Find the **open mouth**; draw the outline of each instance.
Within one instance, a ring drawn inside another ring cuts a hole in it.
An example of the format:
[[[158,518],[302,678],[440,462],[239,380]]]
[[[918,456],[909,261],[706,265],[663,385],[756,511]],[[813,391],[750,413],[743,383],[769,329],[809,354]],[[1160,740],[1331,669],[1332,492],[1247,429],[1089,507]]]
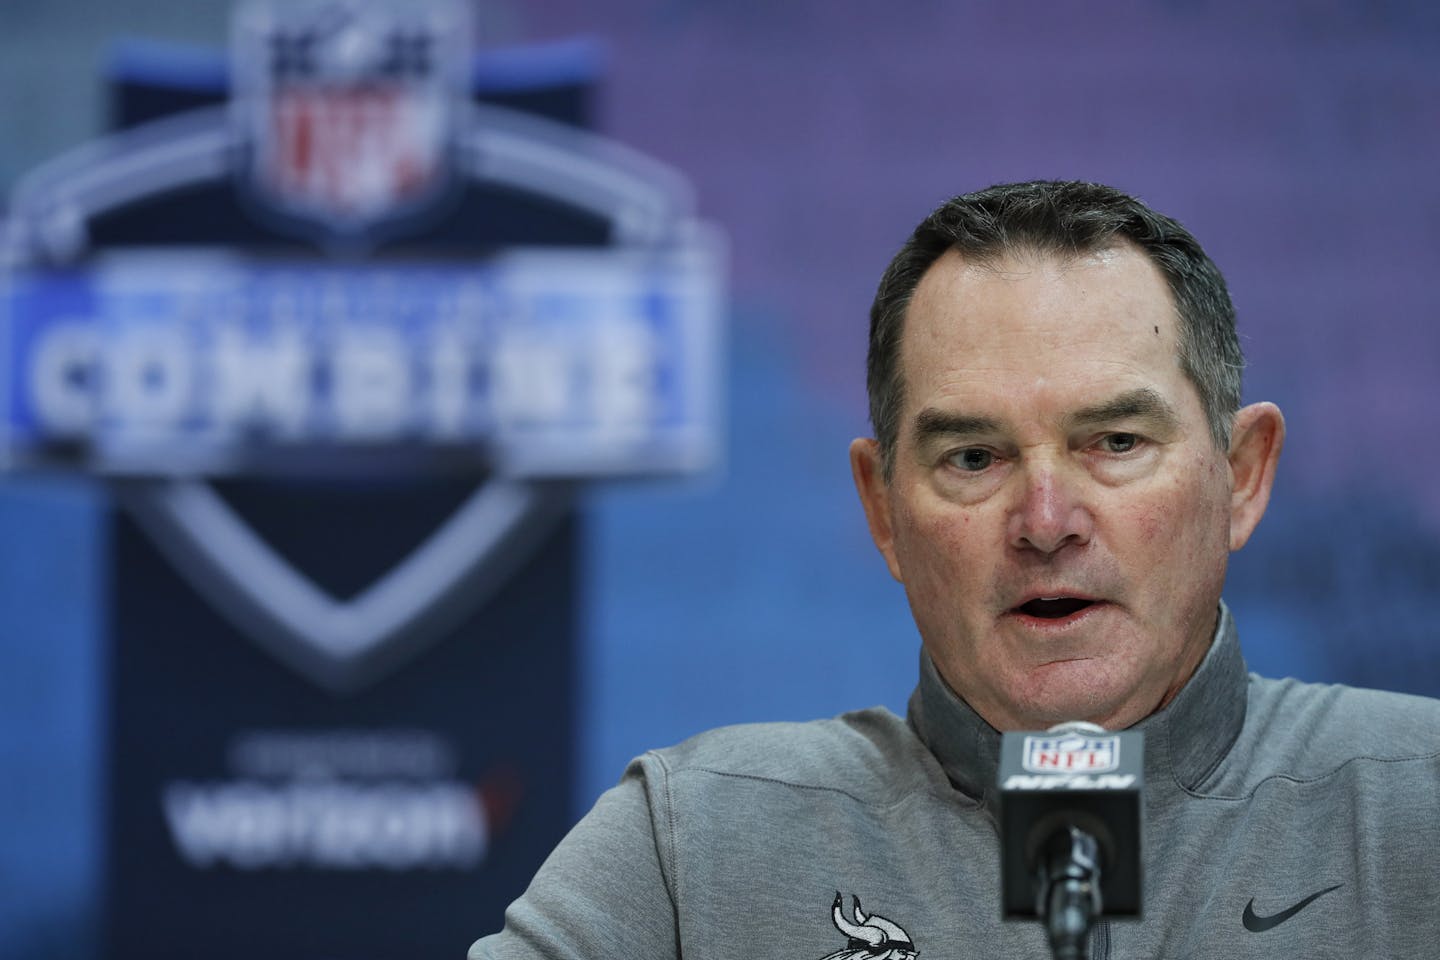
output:
[[[1015,608],[1017,612],[1040,619],[1051,620],[1059,620],[1072,616],[1089,607],[1095,605],[1097,601],[1083,598],[1062,596],[1050,598],[1035,598]]]

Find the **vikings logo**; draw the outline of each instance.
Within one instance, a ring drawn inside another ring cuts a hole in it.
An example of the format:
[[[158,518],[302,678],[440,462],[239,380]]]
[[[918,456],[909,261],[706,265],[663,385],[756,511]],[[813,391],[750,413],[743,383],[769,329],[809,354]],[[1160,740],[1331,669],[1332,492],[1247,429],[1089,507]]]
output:
[[[833,922],[837,929],[850,939],[845,948],[828,955],[821,960],[913,960],[919,952],[907,932],[897,924],[883,917],[864,914],[858,897],[853,896],[854,922],[844,916],[842,895],[837,891],[832,908]]]

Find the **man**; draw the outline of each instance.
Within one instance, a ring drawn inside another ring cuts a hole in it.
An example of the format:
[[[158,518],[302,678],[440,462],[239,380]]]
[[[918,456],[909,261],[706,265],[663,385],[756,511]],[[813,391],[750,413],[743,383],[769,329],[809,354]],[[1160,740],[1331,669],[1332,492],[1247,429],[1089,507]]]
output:
[[[851,466],[873,537],[893,576],[904,585],[922,640],[921,678],[904,721],[876,708],[821,722],[724,728],[639,759],[547,861],[499,934],[477,942],[470,957],[782,957],[788,960],[908,960],[913,957],[1038,958],[1049,954],[1040,924],[1002,922],[995,812],[999,732],[1077,720],[1147,732],[1144,920],[1096,925],[1092,957],[1436,957],[1440,948],[1440,714],[1440,704],[1425,699],[1246,677],[1235,625],[1220,599],[1228,553],[1245,544],[1268,504],[1285,428],[1273,404],[1239,405],[1241,357],[1224,279],[1181,226],[1113,189],[1079,182],[1005,185],[950,200],[920,225],[885,273],[872,308],[868,380],[875,437],[852,443]]]

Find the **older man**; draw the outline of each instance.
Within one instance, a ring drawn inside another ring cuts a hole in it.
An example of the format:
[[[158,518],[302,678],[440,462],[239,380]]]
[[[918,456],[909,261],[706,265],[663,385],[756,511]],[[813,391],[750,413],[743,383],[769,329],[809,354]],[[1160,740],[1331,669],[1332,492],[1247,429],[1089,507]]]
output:
[[[1440,776],[1440,704],[1424,699],[1247,677],[1232,619],[1220,600],[1228,553],[1244,544],[1264,513],[1283,441],[1284,419],[1271,403],[1239,407],[1241,356],[1224,279],[1181,226],[1107,186],[1044,181],[1003,186],[952,199],[923,222],[887,269],[872,309],[868,380],[875,437],[852,443],[851,466],[875,543],[906,592],[922,639],[921,677],[905,720],[871,709],[826,721],[720,729],[639,759],[547,861],[499,934],[477,942],[471,957],[776,957],[798,960],[907,960],[921,951],[933,957],[1035,958],[1048,954],[1040,926],[1001,921],[995,809],[999,732],[1080,720],[1147,731],[1145,919],[1095,927],[1092,957],[1434,957],[1440,950]]]

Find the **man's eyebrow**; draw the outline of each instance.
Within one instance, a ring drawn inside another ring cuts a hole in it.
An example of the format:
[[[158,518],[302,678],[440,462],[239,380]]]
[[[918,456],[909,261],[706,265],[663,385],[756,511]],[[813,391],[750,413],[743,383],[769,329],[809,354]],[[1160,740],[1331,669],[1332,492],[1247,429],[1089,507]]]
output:
[[[964,435],[991,434],[999,432],[1001,428],[999,421],[989,417],[951,413],[928,407],[917,415],[914,422],[914,432],[917,445],[937,437]]]
[[[1141,418],[1168,427],[1180,423],[1175,409],[1153,388],[1138,388],[1118,395],[1100,403],[1078,409],[1065,417],[1066,427],[1088,426],[1108,423],[1129,418]],[[926,407],[914,419],[914,436],[918,445],[936,438],[995,434],[1003,431],[1003,424],[993,417],[959,414]]]
[[[1142,418],[1166,426],[1173,426],[1179,423],[1179,416],[1171,405],[1156,391],[1150,388],[1139,388],[1118,395],[1104,402],[1077,410],[1067,416],[1066,421],[1071,427],[1101,424],[1129,418]]]

